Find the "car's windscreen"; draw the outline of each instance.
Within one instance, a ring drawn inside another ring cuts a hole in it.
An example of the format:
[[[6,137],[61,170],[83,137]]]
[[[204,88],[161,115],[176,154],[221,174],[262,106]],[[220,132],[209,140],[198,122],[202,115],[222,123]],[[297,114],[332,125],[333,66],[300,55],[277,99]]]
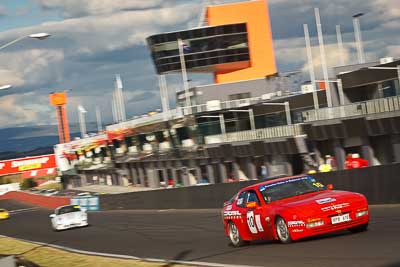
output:
[[[312,177],[307,176],[305,177],[301,177],[293,178],[264,185],[260,186],[259,190],[263,196],[264,200],[268,203],[278,200],[300,195],[319,191],[326,190],[326,187],[322,184],[318,182]]]
[[[79,206],[68,206],[64,207],[63,206],[60,210],[59,208],[58,215],[59,215],[67,213],[76,212],[81,210]]]
[[[4,209],[0,209],[0,212],[5,212],[5,210]]]

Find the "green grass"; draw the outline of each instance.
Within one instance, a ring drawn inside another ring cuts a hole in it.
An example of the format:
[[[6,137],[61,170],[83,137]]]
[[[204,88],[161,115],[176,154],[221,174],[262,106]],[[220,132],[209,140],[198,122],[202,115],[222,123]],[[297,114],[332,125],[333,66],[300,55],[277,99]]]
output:
[[[0,254],[7,255],[18,255],[42,267],[126,267],[130,266],[149,267],[166,266],[165,263],[152,263],[135,260],[128,260],[94,256],[90,256],[74,253],[67,252],[59,249],[55,249],[50,247],[46,247],[27,242],[20,241],[12,238],[4,237],[0,237]],[[168,265],[171,266],[183,266],[183,265]]]

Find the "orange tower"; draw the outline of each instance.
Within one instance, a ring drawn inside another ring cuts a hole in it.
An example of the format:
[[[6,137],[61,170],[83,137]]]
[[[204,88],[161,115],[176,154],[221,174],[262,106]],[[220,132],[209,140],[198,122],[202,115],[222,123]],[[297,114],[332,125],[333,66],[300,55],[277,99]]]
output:
[[[70,135],[67,116],[65,106],[67,102],[67,96],[66,92],[62,92],[64,93],[56,93],[50,94],[50,104],[56,107],[56,113],[57,117],[58,125],[59,140],[60,144],[70,142]]]
[[[236,70],[217,69],[214,73],[216,83],[236,82],[237,81],[254,79],[276,74],[277,72],[274,53],[273,42],[267,0],[258,0],[256,1],[251,1],[217,5],[208,7],[206,17],[209,26],[215,26],[239,23],[246,23],[248,36],[248,42],[250,57],[250,66],[244,68],[238,63]]]

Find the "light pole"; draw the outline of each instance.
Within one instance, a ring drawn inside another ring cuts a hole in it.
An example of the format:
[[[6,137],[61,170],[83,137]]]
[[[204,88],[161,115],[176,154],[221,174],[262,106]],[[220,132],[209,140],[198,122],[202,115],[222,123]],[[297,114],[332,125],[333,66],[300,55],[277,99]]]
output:
[[[358,63],[361,64],[365,63],[364,48],[363,50],[362,38],[361,34],[359,18],[365,14],[363,13],[360,13],[353,15],[353,24],[355,36],[355,39],[357,47]]]
[[[199,117],[202,118],[219,118],[219,120],[221,131],[221,132],[224,136],[226,133],[225,123],[223,114],[218,114],[220,115],[206,115]]]
[[[7,85],[0,86],[0,90],[7,90],[12,88],[12,85],[9,84]]]
[[[318,37],[320,50],[321,63],[322,67],[324,80],[328,80],[329,78],[328,69],[327,65],[325,52],[324,41],[320,16],[319,9],[315,7],[314,12],[315,10],[315,16],[316,20]],[[326,85],[326,90],[327,98],[328,102],[327,103],[328,107],[332,107],[332,103],[330,85],[328,82]]]
[[[278,106],[283,106],[285,107],[285,111],[286,115],[287,125],[292,125],[292,121],[290,111],[290,106],[288,101],[287,101],[283,103],[262,103],[263,105]]]
[[[340,25],[336,25],[336,31],[337,37],[338,49],[339,53],[340,65],[343,66],[345,65],[345,62],[343,52],[344,52],[343,48],[343,44],[341,31],[341,27]]]
[[[253,109],[250,109],[246,110],[229,110],[227,111],[234,112],[242,112],[249,113],[250,122],[251,130],[254,131],[255,131],[256,127],[255,126],[254,114]]]
[[[178,44],[179,53],[181,66],[182,74],[184,89],[185,94],[186,106],[188,109],[191,105],[190,103],[189,88],[188,79],[187,75],[186,66],[183,48],[184,43],[183,43],[182,39],[179,38],[177,42]]]
[[[308,25],[306,24],[303,25],[304,30],[306,46],[307,52],[308,64],[311,82],[313,89],[312,96],[313,94],[313,100],[314,108],[315,110],[319,109],[319,104],[317,91],[315,81],[315,76],[313,60],[312,53],[310,38],[309,34]]]
[[[78,107],[78,116],[80,127],[81,134],[81,138],[85,138],[86,134],[87,134],[86,129],[85,117],[85,113],[87,113],[87,112],[80,104]]]
[[[1,46],[0,45],[0,50],[1,50],[13,44],[26,38],[31,38],[41,40],[43,40],[51,36],[50,34],[46,33],[34,33],[36,34],[25,35],[27,36],[22,36],[12,41]]]

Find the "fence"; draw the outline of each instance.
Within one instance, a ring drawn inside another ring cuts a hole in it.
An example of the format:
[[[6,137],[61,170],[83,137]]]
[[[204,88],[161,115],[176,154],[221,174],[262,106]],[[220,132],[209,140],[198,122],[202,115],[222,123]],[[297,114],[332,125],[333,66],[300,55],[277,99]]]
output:
[[[300,124],[294,125],[289,125],[273,127],[253,130],[234,132],[225,134],[205,136],[205,144],[211,144],[227,142],[234,142],[243,141],[256,140],[276,138],[289,137],[303,135],[304,133]]]
[[[302,112],[303,120],[304,122],[308,122],[320,120],[336,119],[341,118],[367,115],[380,113],[387,112],[400,111],[400,96],[395,96],[393,97],[383,98],[362,102],[336,107],[328,108],[323,108],[316,110],[311,110]]]

